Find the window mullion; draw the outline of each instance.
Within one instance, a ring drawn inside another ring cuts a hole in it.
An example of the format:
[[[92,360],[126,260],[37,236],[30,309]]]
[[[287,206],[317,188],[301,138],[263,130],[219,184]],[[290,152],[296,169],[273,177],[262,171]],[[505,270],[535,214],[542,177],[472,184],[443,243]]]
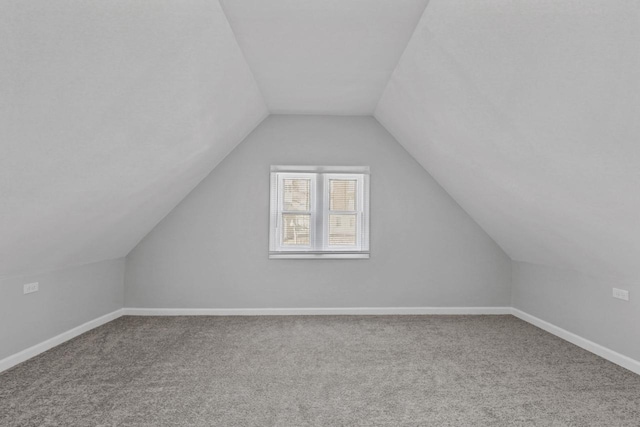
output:
[[[318,251],[322,251],[325,245],[324,226],[324,197],[325,199],[324,190],[324,182],[322,174],[317,174],[315,182],[315,207],[314,230],[315,238],[313,250]]]

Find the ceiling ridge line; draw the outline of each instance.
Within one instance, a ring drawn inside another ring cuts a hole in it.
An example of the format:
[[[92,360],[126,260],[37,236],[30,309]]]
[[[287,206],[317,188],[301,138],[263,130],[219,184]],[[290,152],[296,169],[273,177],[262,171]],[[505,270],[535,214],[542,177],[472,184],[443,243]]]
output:
[[[251,65],[247,59],[247,56],[239,42],[236,34],[229,20],[228,14],[223,4],[220,0],[217,0],[226,22],[233,36],[235,43],[238,48],[247,67],[250,72],[255,85],[257,89],[260,94],[263,104],[267,111],[268,115],[272,114],[271,108],[266,99],[263,88],[261,86]]]
[[[419,26],[422,21],[423,20],[431,0],[428,0],[419,18],[416,22],[409,38],[407,42],[399,56],[393,69],[389,75],[385,84],[379,96],[375,106],[371,114],[374,117],[376,117],[376,113],[378,109],[379,104],[387,90],[391,81],[409,46],[416,34]]]

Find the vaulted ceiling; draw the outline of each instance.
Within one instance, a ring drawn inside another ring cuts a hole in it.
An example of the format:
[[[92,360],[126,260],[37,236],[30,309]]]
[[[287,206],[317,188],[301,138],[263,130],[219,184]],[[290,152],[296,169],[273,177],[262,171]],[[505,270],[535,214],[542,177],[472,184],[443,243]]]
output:
[[[124,256],[239,142],[269,113],[218,1],[202,0],[142,2],[126,0],[92,2],[35,0],[26,2],[0,2],[0,108],[2,112],[0,131],[0,275],[53,268]]]
[[[616,276],[625,279],[640,279],[640,1],[553,0],[506,1],[431,0],[378,105],[375,116],[494,239],[512,259],[579,270],[596,275]]]
[[[383,91],[427,4],[427,0],[220,0],[233,30],[272,113],[340,114],[349,115],[372,115]]]
[[[269,113],[374,115],[513,259],[576,269],[590,273],[640,278],[640,17],[640,3],[635,0],[430,0],[317,0],[205,0],[138,2],[123,0],[84,3],[71,0],[0,2],[0,276],[39,271],[124,256]]]

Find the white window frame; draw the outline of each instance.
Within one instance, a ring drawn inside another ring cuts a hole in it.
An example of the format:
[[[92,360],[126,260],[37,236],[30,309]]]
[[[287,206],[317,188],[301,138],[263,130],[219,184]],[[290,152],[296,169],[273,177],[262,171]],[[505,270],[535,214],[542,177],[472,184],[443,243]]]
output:
[[[333,166],[271,166],[271,179],[269,241],[269,258],[275,259],[286,258],[298,258],[302,259],[317,258],[369,258],[369,167],[362,166],[337,167]],[[310,214],[309,245],[299,246],[282,245],[282,219],[284,214]],[[356,214],[356,242],[355,246],[333,245],[328,245],[329,219],[329,214]],[[310,179],[310,211],[285,211],[282,191],[284,179]],[[330,211],[329,200],[330,179],[344,179],[356,181],[357,189],[356,211]]]

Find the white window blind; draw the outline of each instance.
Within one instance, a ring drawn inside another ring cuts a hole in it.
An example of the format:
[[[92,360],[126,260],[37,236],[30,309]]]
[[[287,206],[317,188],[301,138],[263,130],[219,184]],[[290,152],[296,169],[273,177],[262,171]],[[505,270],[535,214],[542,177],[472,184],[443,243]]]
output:
[[[270,244],[270,258],[369,258],[369,167],[272,166],[271,177]]]

